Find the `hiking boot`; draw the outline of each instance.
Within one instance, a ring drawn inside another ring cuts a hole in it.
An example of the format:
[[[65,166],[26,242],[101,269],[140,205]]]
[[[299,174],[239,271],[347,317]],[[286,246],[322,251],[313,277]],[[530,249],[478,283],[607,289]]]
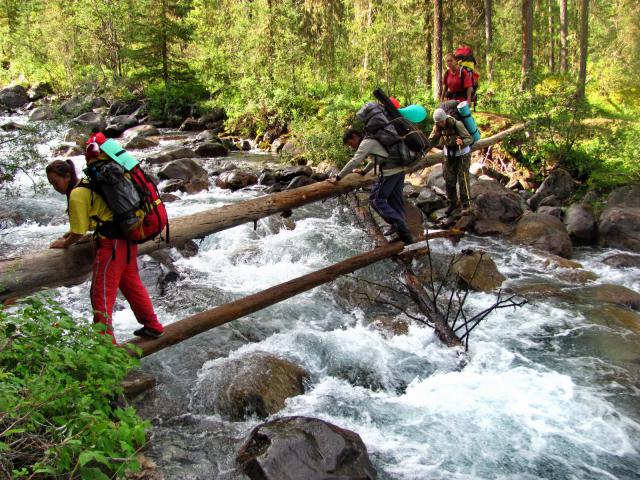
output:
[[[144,326],[132,332],[135,336],[151,338],[156,339],[162,336],[163,332],[158,332],[149,328],[150,327]]]
[[[400,241],[401,241],[406,245],[408,245],[414,243],[414,241],[411,235],[408,231],[399,231],[398,233],[398,237]]]

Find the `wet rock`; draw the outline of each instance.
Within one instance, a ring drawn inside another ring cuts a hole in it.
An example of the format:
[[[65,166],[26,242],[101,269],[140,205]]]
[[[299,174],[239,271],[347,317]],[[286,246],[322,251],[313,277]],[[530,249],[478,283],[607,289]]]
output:
[[[445,183],[443,175],[443,168],[441,163],[435,165],[428,170],[428,176],[426,181],[425,186],[435,190],[435,191],[444,193],[446,192]]]
[[[156,380],[154,376],[143,372],[139,370],[133,370],[121,382],[124,392],[127,397],[132,397],[151,389],[156,386]]]
[[[426,187],[421,189],[418,196],[415,201],[416,206],[420,208],[426,215],[429,215],[435,211],[445,207],[447,205],[446,198],[437,194],[432,188]]]
[[[106,126],[106,122],[103,116],[99,114],[92,112],[88,112],[80,115],[72,120],[72,123],[84,126],[91,131],[100,131],[104,130]]]
[[[569,173],[565,170],[559,168],[553,171],[543,182],[528,202],[531,209],[535,211],[544,199],[552,195],[562,202],[568,199],[575,189],[575,182]]]
[[[74,144],[75,145],[62,145],[55,148],[52,152],[54,156],[65,157],[71,157],[85,154],[84,153],[84,149],[78,145]]]
[[[600,224],[599,228],[600,238],[600,244],[605,247],[616,248],[640,252],[640,185],[630,185],[616,190],[610,194],[607,200],[607,207],[600,217]]]
[[[311,179],[315,180],[317,182],[328,180],[329,176],[327,173],[322,172],[315,172],[311,175]]]
[[[220,143],[211,142],[207,142],[200,145],[195,149],[195,153],[200,157],[204,157],[208,158],[224,156],[228,155],[228,151],[226,147]]]
[[[21,107],[28,103],[29,99],[26,89],[20,85],[17,85],[9,87],[0,90],[0,106],[13,110]]]
[[[279,214],[271,215],[260,220],[259,226],[264,229],[266,234],[276,234],[283,230],[294,230],[296,226],[295,221],[289,217],[284,217]]]
[[[294,178],[293,178],[285,188],[285,190],[289,190],[316,183],[316,182],[309,177],[305,175],[301,175]]]
[[[197,131],[204,130],[204,125],[198,120],[192,117],[185,119],[178,129],[181,131]]]
[[[276,177],[272,170],[266,170],[262,172],[261,173],[258,179],[258,183],[261,185],[269,186],[275,184],[276,182]]]
[[[257,176],[250,172],[245,172],[234,170],[223,172],[216,178],[216,186],[225,189],[230,189],[234,191],[257,183]]]
[[[620,285],[613,285],[603,284],[599,285],[583,287],[577,290],[578,294],[587,300],[604,302],[624,306],[636,310],[640,310],[640,294],[630,289]]]
[[[365,446],[358,434],[321,420],[307,417],[285,417],[265,423],[254,428],[241,448],[236,459],[240,470],[253,480],[377,480],[377,474],[371,463]]]
[[[583,265],[578,262],[565,258],[555,255],[548,254],[543,262],[543,267],[553,269],[559,268],[572,269],[582,269]]]
[[[158,146],[159,142],[158,141],[148,137],[135,136],[123,144],[124,149],[143,149]]]
[[[89,102],[92,109],[96,109],[106,107],[110,106],[109,105],[107,101],[104,97],[95,97]]]
[[[595,217],[592,210],[588,205],[581,203],[575,203],[568,208],[564,221],[572,242],[577,245],[593,245],[597,241],[598,229]]]
[[[119,115],[110,119],[109,123],[104,131],[105,136],[109,138],[116,138],[123,134],[126,130],[134,127],[138,125],[138,119],[133,115]]]
[[[46,82],[42,82],[32,86],[31,86],[27,93],[28,97],[29,97],[30,101],[36,101],[41,99],[53,93],[53,89],[50,83]]]
[[[217,143],[221,142],[220,138],[219,138],[217,133],[211,130],[204,130],[195,137],[194,141],[198,143],[203,142],[210,142]]]
[[[214,176],[218,176],[224,172],[228,172],[234,170],[238,168],[234,163],[226,161],[227,162],[221,162],[217,164],[213,165],[212,170],[211,168],[210,174]]]
[[[554,297],[568,301],[575,301],[575,295],[570,292],[563,290],[563,286],[554,282],[543,280],[528,280],[516,284],[510,285],[510,290],[519,295],[527,299],[541,299],[544,301],[550,297]]]
[[[536,213],[526,213],[517,224],[514,231],[510,236],[510,239],[513,243],[527,245],[559,255],[566,258],[570,258],[573,252],[573,248],[568,234],[564,226],[560,220],[555,217],[549,215]]]
[[[176,195],[174,195],[170,193],[160,193],[160,199],[161,199],[163,203],[170,203],[176,201],[180,199],[181,198]]]
[[[179,146],[175,146],[162,151],[152,156],[145,158],[145,161],[151,164],[163,164],[178,159],[193,158],[197,156],[190,148]]]
[[[270,149],[272,153],[280,153],[282,149],[287,141],[287,137],[280,137],[272,141]]]
[[[562,207],[556,206],[548,206],[544,205],[546,206],[540,206],[537,210],[536,212],[538,213],[550,215],[555,217],[562,221],[563,217],[564,216]]]
[[[134,127],[126,129],[123,134],[122,134],[124,138],[132,138],[136,136],[148,137],[149,136],[156,136],[161,135],[159,131],[155,126],[151,125],[139,125]]]
[[[303,175],[309,177],[313,174],[312,168],[306,165],[301,165],[297,166],[288,167],[281,171],[276,172],[276,177],[278,181],[286,182],[290,182],[294,178]]]
[[[468,250],[456,255],[454,261],[452,271],[464,284],[477,291],[490,292],[500,287],[506,279],[498,270],[494,262],[488,254],[481,252]]]
[[[84,111],[89,110],[88,105],[85,105],[83,98],[79,96],[74,96],[65,102],[60,106],[59,111],[64,115],[73,116],[78,115]]]
[[[204,181],[208,182],[208,176],[207,172],[196,160],[189,158],[184,158],[172,161],[167,164],[159,171],[158,176],[160,179],[175,180],[181,180],[185,182]]]
[[[281,410],[284,406],[286,399],[304,393],[304,383],[309,377],[308,371],[289,361],[263,352],[255,352],[239,358],[218,360],[210,370],[202,372],[196,395],[205,412],[215,412],[230,420],[243,420],[252,415],[264,418]]]
[[[598,279],[598,275],[590,271],[581,269],[571,269],[558,272],[555,276],[560,280],[572,284],[584,284],[592,282]]]
[[[29,118],[30,121],[40,121],[49,120],[55,118],[55,113],[51,107],[47,106],[41,106],[43,107],[38,107],[31,111]]]
[[[28,130],[28,129],[27,125],[21,124],[11,121],[8,122],[0,126],[0,128],[4,131],[13,131],[24,130]]]
[[[290,141],[287,141],[281,149],[280,154],[287,157],[294,157],[303,153],[302,149],[299,147],[294,143]],[[269,148],[270,150],[270,145]]]
[[[409,331],[409,322],[390,316],[378,315],[371,324],[371,328],[379,331],[388,338],[394,336],[407,335]]]
[[[616,254],[608,257],[603,260],[603,263],[615,268],[640,268],[640,255],[622,254]]]
[[[537,210],[538,212],[541,207],[560,207],[563,205],[563,201],[554,195],[550,195],[542,199]]]
[[[111,116],[130,115],[140,111],[140,110],[144,105],[142,101],[133,99],[128,101],[116,100],[110,106],[108,114]]]
[[[608,325],[610,321],[634,331],[640,334],[640,314],[626,308],[610,304],[606,304],[598,307],[595,311],[596,316],[606,319]]]
[[[500,233],[507,233],[511,224],[512,224],[525,213],[526,205],[523,200],[518,194],[507,189],[495,181],[478,181],[471,185],[472,209],[475,218],[474,227],[474,231],[479,234]]]
[[[198,244],[192,240],[188,240],[182,244],[177,246],[177,249],[184,258],[189,258],[193,257],[198,254],[199,249]]]
[[[403,194],[405,198],[409,198],[414,199],[418,197],[421,192],[420,188],[413,185],[409,183],[405,183],[403,187]]]

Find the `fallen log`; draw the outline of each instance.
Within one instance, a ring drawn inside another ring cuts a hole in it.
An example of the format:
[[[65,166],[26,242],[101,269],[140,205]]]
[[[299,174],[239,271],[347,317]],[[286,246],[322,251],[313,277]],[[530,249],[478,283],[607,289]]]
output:
[[[490,137],[484,138],[474,143],[471,147],[471,151],[481,150],[497,143],[498,143],[509,136],[519,132],[527,128],[528,124],[526,123],[522,123],[513,126]],[[425,154],[420,161],[412,165],[405,170],[409,173],[417,171],[427,167],[432,166],[443,161],[444,155],[443,151],[438,151]]]
[[[368,185],[376,181],[374,176],[363,177],[355,174],[347,176],[336,184],[321,182],[287,191],[264,196],[246,201],[177,218],[171,218],[170,243],[159,240],[142,244],[139,249],[139,255],[145,254],[170,246],[180,246],[189,239],[199,238],[280,212],[294,209],[313,202],[337,196]],[[66,250],[44,250],[32,253],[26,256],[0,260],[0,302],[32,293],[40,289],[80,283],[85,281],[90,271],[93,254],[91,242],[74,245]],[[510,135],[524,129],[527,124],[519,124],[495,135],[479,141],[472,146],[472,150],[477,150],[496,143]],[[417,163],[407,169],[407,173],[438,163],[444,158],[442,152],[434,152],[426,155]]]
[[[191,316],[166,326],[163,336],[158,339],[148,339],[136,338],[123,345],[134,345],[142,349],[142,356],[146,356],[192,337],[198,334],[267,307],[315,287],[334,280],[339,277],[379,261],[396,255],[401,252],[404,246],[401,242],[396,242],[350,258],[341,262],[237,300]]]
[[[452,329],[447,320],[434,303],[425,290],[422,283],[410,268],[410,261],[396,255],[392,259],[400,268],[403,283],[420,311],[431,323],[439,339],[449,347],[459,347],[464,345]],[[355,214],[363,223],[367,231],[379,249],[389,244],[374,219],[368,206],[361,206],[356,194],[349,194],[350,205]],[[440,237],[444,236],[442,232],[437,232],[434,237]],[[453,234],[460,234],[464,233],[457,231]],[[428,234],[427,238],[434,238]],[[407,250],[411,250],[410,245]]]
[[[324,199],[340,195],[374,182],[376,178],[350,175],[338,183],[320,182],[288,191],[262,196],[257,198],[186,216],[171,219],[169,244],[160,239],[142,244],[139,248],[139,256],[169,246],[180,246],[190,239],[199,238],[280,212],[289,210]],[[43,287],[55,287],[63,285],[70,285],[84,281],[91,268],[93,254],[91,241],[71,246],[68,250],[51,249],[39,251],[25,256],[0,260],[0,301],[31,293]]]

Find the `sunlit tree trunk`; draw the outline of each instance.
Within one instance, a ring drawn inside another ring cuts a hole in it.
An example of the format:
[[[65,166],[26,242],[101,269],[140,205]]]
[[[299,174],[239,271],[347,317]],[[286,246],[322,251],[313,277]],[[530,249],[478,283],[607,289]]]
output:
[[[554,7],[554,0],[548,0],[548,27],[549,49],[548,65],[550,73],[554,73],[556,68],[555,59],[555,36]]]
[[[484,0],[485,22],[485,47],[487,80],[490,84],[493,79],[492,47],[492,37],[493,35],[492,28],[493,0]]]
[[[436,101],[440,99],[442,91],[442,0],[433,0],[434,10],[433,37],[433,94]]]
[[[533,46],[533,20],[534,0],[522,0],[522,51],[521,74],[521,90],[524,91],[530,89],[532,84],[532,72]]]
[[[580,9],[579,13],[580,17],[580,29],[579,34],[580,52],[579,63],[578,82],[576,96],[579,100],[585,97],[585,89],[587,70],[588,44],[589,36],[588,22],[589,12],[589,0],[580,0]]]
[[[567,56],[568,36],[568,21],[567,0],[560,0],[560,71],[562,74],[566,74],[568,70]]]

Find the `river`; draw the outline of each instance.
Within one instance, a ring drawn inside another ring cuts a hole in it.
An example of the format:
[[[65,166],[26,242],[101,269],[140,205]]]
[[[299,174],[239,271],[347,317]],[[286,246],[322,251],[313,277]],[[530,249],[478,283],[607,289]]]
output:
[[[380,282],[390,280],[394,265],[388,262],[365,268],[348,278],[315,289],[143,359],[142,369],[156,376],[159,385],[136,405],[142,415],[154,421],[147,453],[167,479],[246,479],[234,470],[234,454],[250,430],[262,421],[256,418],[231,423],[205,408],[206,380],[218,375],[224,358],[237,358],[260,350],[294,361],[309,371],[312,378],[305,394],[289,399],[284,410],[275,416],[302,415],[320,418],[360,434],[381,479],[636,479],[640,470],[640,314],[571,293],[576,287],[561,280],[562,269],[549,269],[542,254],[495,239],[467,236],[456,246],[443,239],[432,242],[433,256],[442,259],[466,247],[485,250],[507,278],[506,287],[536,283],[555,285],[568,295],[538,295],[521,308],[496,310],[472,333],[468,354],[444,347],[429,328],[411,322],[408,335],[388,336],[368,325],[376,315],[398,315],[382,307],[373,307],[357,300],[358,278]],[[240,226],[203,238],[197,255],[186,259],[173,252],[181,278],[164,289],[150,288],[159,318],[165,324],[335,263],[373,247],[345,205],[334,199],[295,210],[296,229],[275,231],[268,220]],[[37,149],[43,157],[29,173],[42,187],[35,193],[29,175],[22,173],[2,193],[4,206],[19,211],[23,220],[0,229],[0,254],[10,256],[44,248],[65,230],[65,200],[44,184],[43,168],[63,135],[64,129],[50,124],[44,144]],[[640,269],[611,269],[602,261],[616,250],[581,247],[573,257],[598,276],[596,283],[619,284],[640,292]],[[170,218],[260,196],[259,188],[230,193],[213,186],[206,192],[184,196],[168,205]],[[90,319],[88,283],[54,290],[53,296],[76,317]],[[116,338],[129,339],[137,324],[126,302],[119,297],[114,318]],[[474,313],[492,304],[496,296],[477,292],[470,294],[466,309]],[[236,152],[225,161],[257,163],[271,159],[263,155]],[[139,259],[144,271],[159,271],[160,266],[147,256]],[[80,169],[83,157],[73,158]]]

